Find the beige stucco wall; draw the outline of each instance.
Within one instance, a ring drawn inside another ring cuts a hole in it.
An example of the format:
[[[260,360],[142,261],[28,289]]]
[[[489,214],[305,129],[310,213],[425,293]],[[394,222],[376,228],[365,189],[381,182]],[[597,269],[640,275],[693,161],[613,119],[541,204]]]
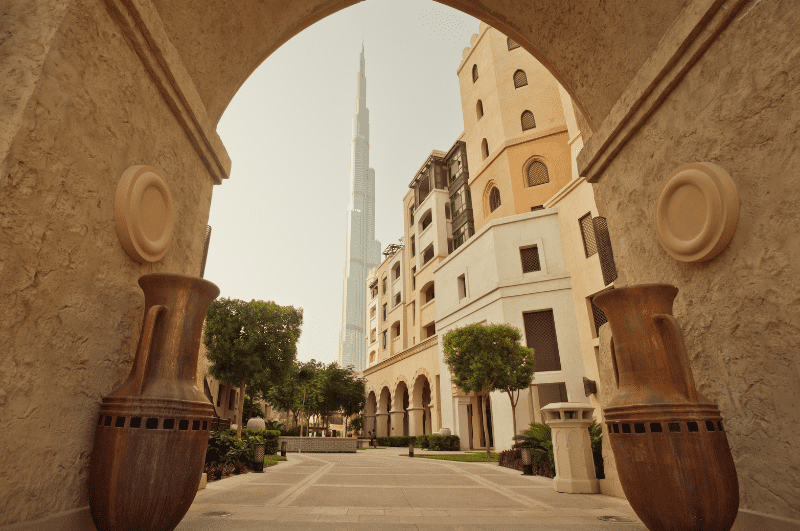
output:
[[[673,311],[684,333],[690,362],[699,391],[720,406],[739,477],[741,508],[800,520],[800,476],[797,457],[800,453],[800,356],[800,232],[797,209],[800,204],[800,143],[798,139],[800,88],[800,42],[796,36],[800,18],[800,4],[793,2],[753,2],[741,10],[603,173],[594,190],[600,214],[607,217],[621,286],[653,282],[671,283],[679,288]],[[684,263],[674,260],[659,246],[653,222],[656,199],[666,176],[680,164],[709,160],[729,172],[737,186],[741,202],[739,226],[729,246],[717,258],[705,263]]]
[[[436,269],[437,299],[437,329],[441,338],[450,330],[474,323],[508,324],[520,330],[525,345],[524,312],[547,309],[553,309],[561,366],[561,371],[536,372],[531,385],[565,382],[570,402],[585,402],[582,381],[584,374],[583,360],[577,330],[569,273],[566,269],[557,213],[553,208],[494,220],[443,261]],[[496,392],[491,397],[495,447],[498,451],[510,448],[513,443],[513,428],[510,401],[506,393]],[[442,397],[442,424],[464,439],[467,435],[462,431],[466,424],[459,419],[458,397]],[[519,249],[532,245],[538,246],[541,271],[523,274]],[[534,418],[528,407],[527,393],[522,395],[517,413],[518,431],[523,431]],[[444,359],[440,356],[441,389],[451,389],[452,380]],[[467,290],[466,297],[459,298],[457,279],[462,274],[466,276]]]
[[[0,526],[88,505],[86,483],[97,413],[101,399],[127,376],[138,343],[144,300],[136,279],[149,271],[198,275],[213,183],[172,113],[102,3],[88,0],[60,4],[68,9],[52,37],[38,77],[22,110],[17,131],[3,130],[10,144],[0,163],[0,294],[0,343],[4,350],[0,362],[0,443],[6,454],[0,465]],[[170,249],[160,262],[142,267],[123,252],[116,234],[113,209],[116,184],[126,168],[137,163],[159,166],[172,193],[175,210],[175,235]],[[15,28],[23,34],[29,26],[25,19]]]

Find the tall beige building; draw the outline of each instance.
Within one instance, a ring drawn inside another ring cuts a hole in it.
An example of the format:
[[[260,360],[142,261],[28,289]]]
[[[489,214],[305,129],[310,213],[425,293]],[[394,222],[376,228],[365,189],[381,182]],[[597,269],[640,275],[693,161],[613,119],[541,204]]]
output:
[[[516,410],[517,430],[524,430],[530,422],[542,422],[540,408],[552,402],[593,402],[592,385],[597,380],[596,329],[605,318],[592,308],[587,297],[606,287],[598,248],[610,256],[610,246],[598,244],[594,227],[599,227],[591,187],[578,177],[574,158],[581,146],[579,121],[570,99],[544,67],[512,40],[483,23],[478,34],[473,36],[458,68],[464,132],[448,151],[432,151],[413,177],[403,201],[403,246],[390,246],[381,265],[369,274],[367,304],[367,429],[383,435],[415,435],[447,428],[461,439],[462,449],[485,447],[484,417],[489,424],[489,444],[498,450],[511,447],[513,435],[510,400],[503,392],[485,397],[463,392],[454,385],[442,355],[442,337],[447,331],[474,323],[508,323],[522,330],[523,342],[536,351],[536,372],[529,388],[522,391]]]

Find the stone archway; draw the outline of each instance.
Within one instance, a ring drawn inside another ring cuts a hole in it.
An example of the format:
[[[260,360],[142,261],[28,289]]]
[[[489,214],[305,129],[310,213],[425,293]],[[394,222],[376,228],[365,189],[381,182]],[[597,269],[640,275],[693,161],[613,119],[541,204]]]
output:
[[[408,386],[403,378],[404,377],[400,377],[395,385],[393,395],[393,408],[390,412],[391,420],[391,425],[390,436],[405,436],[409,434],[409,420],[408,416],[409,398]]]
[[[229,176],[231,163],[215,126],[234,94],[258,65],[286,41],[316,21],[358,2],[354,0],[248,0],[135,0],[36,0],[10,3],[3,20],[16,30],[4,43],[0,66],[12,74],[3,85],[6,102],[0,122],[2,305],[0,343],[6,347],[2,400],[0,446],[10,449],[0,471],[10,481],[0,508],[0,526],[87,508],[85,476],[97,403],[127,374],[141,331],[143,302],[136,281],[144,271],[198,274],[213,186]],[[446,4],[490,23],[539,59],[571,95],[593,133],[577,160],[582,175],[595,184],[599,212],[607,218],[619,271],[618,286],[667,281],[680,287],[679,309],[687,326],[686,339],[697,353],[695,380],[706,383],[710,396],[744,396],[757,379],[756,391],[793,388],[790,353],[800,347],[800,338],[786,311],[798,298],[798,287],[783,280],[800,276],[793,256],[798,224],[796,177],[783,169],[796,167],[796,117],[789,111],[797,99],[796,64],[798,5],[793,2],[749,4],[743,0],[588,3],[581,0],[441,0]],[[747,238],[736,235],[729,249],[709,264],[679,264],[667,257],[652,234],[652,209],[662,178],[680,163],[713,159],[727,168],[743,192],[742,224],[750,228]],[[756,445],[765,449],[740,467],[744,508],[798,519],[800,512],[780,501],[797,498],[786,472],[793,463],[777,442],[800,432],[777,421],[793,414],[791,399],[720,402],[734,452]],[[172,249],[161,262],[143,266],[130,260],[118,245],[112,220],[115,187],[123,169],[140,164],[156,165],[167,175],[181,223]],[[45,466],[69,462],[63,472],[33,481],[42,465],[36,456],[46,455]],[[30,435],[57,416],[65,431]],[[744,429],[748,418],[765,418],[763,433]],[[755,316],[753,326],[737,326],[742,315]],[[743,276],[760,279],[758,285],[741,285]],[[769,479],[774,492],[757,488]],[[721,295],[705,296],[710,285]]]
[[[364,418],[365,419],[363,432],[366,437],[369,433],[376,434],[376,415],[378,406],[375,391],[371,390],[367,393],[367,398],[365,403]]]
[[[420,371],[413,380],[413,385],[411,393],[411,403],[408,409],[409,419],[410,435],[431,434],[433,429],[432,423],[433,417],[432,412],[433,406],[432,399],[431,384],[426,371]]]
[[[390,390],[387,386],[383,386],[377,403],[376,422],[376,433],[378,437],[385,437],[389,436],[391,419],[389,417],[389,412],[392,405],[392,398]]]

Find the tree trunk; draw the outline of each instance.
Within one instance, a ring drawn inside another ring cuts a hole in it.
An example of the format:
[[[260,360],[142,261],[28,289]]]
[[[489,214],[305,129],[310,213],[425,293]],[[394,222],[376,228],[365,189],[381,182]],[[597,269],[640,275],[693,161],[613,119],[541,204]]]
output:
[[[237,438],[241,440],[242,421],[243,415],[244,397],[245,385],[245,381],[241,379],[240,385],[240,389],[239,404],[237,416],[238,416],[237,429]]]
[[[486,449],[486,457],[491,459],[491,452],[489,435],[488,424],[488,419],[486,413],[487,408],[488,404],[488,393],[484,393],[484,398],[482,406],[482,414],[483,418],[484,434]]]
[[[253,418],[253,405],[254,399],[251,398],[250,406],[249,411],[249,418]]]
[[[508,392],[511,404],[512,414],[513,436],[517,436],[517,425],[515,411],[516,404],[520,395],[518,393],[517,397],[517,401],[514,400],[512,392]]]

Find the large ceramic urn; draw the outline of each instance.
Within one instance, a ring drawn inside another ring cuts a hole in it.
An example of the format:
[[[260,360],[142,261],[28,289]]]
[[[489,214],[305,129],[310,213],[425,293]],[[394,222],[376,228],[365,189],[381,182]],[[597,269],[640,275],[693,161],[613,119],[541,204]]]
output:
[[[202,471],[214,409],[197,382],[197,366],[202,325],[209,306],[219,293],[217,285],[199,278],[172,274],[151,274],[140,277],[139,283],[145,295],[145,317],[131,373],[127,380],[103,399],[96,428],[90,467],[89,489],[91,513],[98,531],[171,530],[175,528],[188,510],[196,494]]]
[[[720,413],[716,405],[696,390],[682,333],[672,313],[672,303],[679,290],[671,285],[652,284],[610,290],[595,297],[593,303],[603,310],[610,324],[612,335],[611,355],[618,392],[603,411],[621,485],[632,508],[651,531],[729,531],[738,513],[739,496],[737,476]]]

